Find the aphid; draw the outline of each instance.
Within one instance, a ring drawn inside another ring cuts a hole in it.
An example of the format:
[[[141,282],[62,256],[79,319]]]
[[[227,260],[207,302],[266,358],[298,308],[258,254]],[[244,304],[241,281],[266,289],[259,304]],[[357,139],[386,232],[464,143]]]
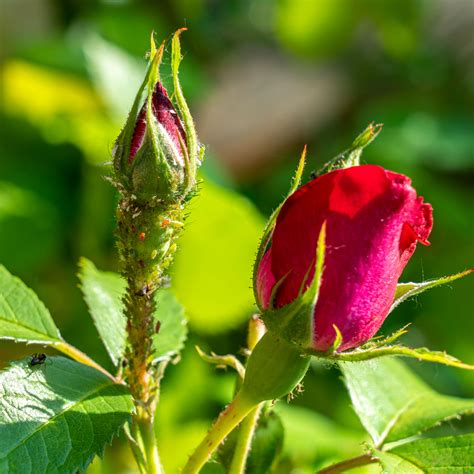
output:
[[[142,288],[135,293],[138,296],[145,296],[149,291],[149,287],[148,285],[144,285]]]
[[[42,353],[36,353],[31,356],[31,359],[28,365],[31,367],[38,365],[43,365],[45,362],[47,357],[46,354]]]

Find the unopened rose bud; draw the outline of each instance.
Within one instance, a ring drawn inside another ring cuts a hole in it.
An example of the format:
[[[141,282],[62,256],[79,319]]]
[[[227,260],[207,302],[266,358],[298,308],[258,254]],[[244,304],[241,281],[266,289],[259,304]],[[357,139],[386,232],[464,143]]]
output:
[[[259,263],[256,284],[258,302],[266,322],[266,310],[274,316],[273,324],[278,317],[294,317],[295,303],[312,283],[315,272],[315,259],[318,238],[325,223],[325,239],[324,265],[321,271],[321,279],[314,305],[305,305],[304,310],[309,312],[306,327],[299,319],[297,330],[309,332],[297,336],[304,346],[319,351],[326,351],[333,347],[339,332],[343,339],[337,350],[341,351],[360,346],[374,336],[384,321],[392,304],[398,279],[413,253],[418,242],[426,245],[432,226],[432,207],[419,198],[408,177],[371,165],[364,165],[341,169],[324,174],[303,186],[286,200],[278,215],[270,246]]]
[[[180,60],[179,38],[180,30],[173,37],[172,54],[173,83],[177,100],[175,108],[159,78],[159,68],[163,51],[163,46],[157,51],[152,43],[152,55],[146,78],[138,93],[126,124],[117,140],[114,152],[114,164],[116,179],[121,188],[135,197],[137,201],[144,203],[153,201],[170,202],[179,202],[191,191],[195,184],[200,151],[192,119],[182,93],[178,78],[178,71]]]

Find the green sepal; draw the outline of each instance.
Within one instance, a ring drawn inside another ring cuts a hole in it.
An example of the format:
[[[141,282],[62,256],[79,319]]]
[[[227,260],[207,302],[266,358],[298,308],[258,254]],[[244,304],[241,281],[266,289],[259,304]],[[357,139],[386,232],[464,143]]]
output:
[[[389,312],[391,312],[400,304],[406,300],[423,292],[441,285],[446,284],[466,276],[472,273],[474,269],[470,269],[451,275],[419,283],[415,283],[411,282],[407,283],[398,283],[393,302]]]
[[[300,185],[306,161],[306,154],[307,148],[305,146],[299,160],[297,168],[293,177],[289,191],[285,199],[275,210],[270,217],[263,232],[253,269],[253,287],[255,299],[260,311],[264,311],[259,300],[257,288],[257,276],[260,263],[264,255],[272,236],[278,215],[285,202],[297,189]]]
[[[142,145],[135,156],[130,168],[130,183],[129,190],[135,197],[137,201],[145,203],[152,201],[155,196],[159,196],[164,201],[168,201],[170,194],[169,189],[166,185],[172,178],[171,171],[168,164],[164,158],[164,154],[158,150],[157,157],[155,154],[156,147],[148,132],[148,129]]]
[[[289,343],[294,345],[301,349],[306,349],[311,348],[314,334],[314,312],[318,297],[323,273],[325,246],[326,224],[324,223],[319,234],[316,250],[316,256],[314,262],[314,267],[310,267],[300,289],[299,295],[294,301],[280,308],[276,308],[274,303],[279,287],[283,283],[284,278],[277,283],[273,290],[270,303],[268,309],[262,312],[262,317],[269,331],[277,335]],[[312,283],[305,291],[304,286],[308,279],[310,270],[314,268],[314,275]]]
[[[164,43],[157,50],[152,37],[151,42],[152,43],[149,64],[143,81],[138,91],[124,127],[118,137],[116,141],[113,153],[113,160],[116,178],[120,184],[126,187],[130,184],[129,179],[129,171],[130,167],[128,161],[131,143],[139,113],[145,101],[145,98],[150,95],[150,87],[154,87],[159,78],[159,68],[162,59]]]
[[[337,325],[334,324],[332,325],[336,335],[335,339],[328,351],[330,353],[336,353],[341,345],[343,341],[342,334],[337,326]]]
[[[174,33],[172,40],[171,65],[174,91],[176,106],[183,122],[186,134],[186,146],[184,152],[186,172],[185,174],[186,180],[185,184],[186,194],[194,188],[196,183],[196,177],[197,169],[200,165],[202,161],[204,152],[204,148],[200,146],[196,132],[193,119],[183,93],[179,79],[179,68],[182,58],[179,38],[182,32],[187,30],[187,28],[181,28]]]
[[[289,394],[297,385],[305,375],[310,363],[310,357],[303,354],[295,347],[287,343],[280,337],[273,334],[269,331],[263,337],[256,346],[248,360],[241,392],[241,396],[256,403],[268,400],[274,400]]]
[[[377,136],[380,132],[384,124],[378,124],[370,123],[364,131],[355,139],[350,147],[332,159],[316,172],[316,177],[334,170],[346,168],[360,165],[360,157],[364,148],[368,146]]]
[[[195,346],[195,348],[202,360],[208,363],[214,364],[218,368],[225,368],[229,367],[235,370],[238,374],[241,379],[244,379],[245,373],[245,369],[241,362],[232,354],[221,355],[215,354],[213,351],[209,354],[205,353],[199,346]]]
[[[152,201],[158,196],[161,202],[173,202],[183,195],[184,169],[180,162],[180,157],[176,155],[176,150],[168,135],[163,132],[156,119],[151,112],[151,105],[147,112],[147,128],[143,143],[134,158],[130,167],[130,174],[131,178],[130,189],[138,201],[146,203]]]
[[[341,352],[323,353],[310,348],[305,351],[308,355],[312,355],[317,357],[335,361],[351,362],[368,360],[388,356],[396,356],[413,358],[422,361],[432,362],[467,370],[474,370],[474,365],[463,362],[445,352],[439,351],[433,351],[427,348],[412,348],[404,346],[400,344],[390,345],[392,344],[384,345],[370,342],[359,348],[353,350]],[[405,332],[403,328],[387,338],[387,340],[393,340]]]

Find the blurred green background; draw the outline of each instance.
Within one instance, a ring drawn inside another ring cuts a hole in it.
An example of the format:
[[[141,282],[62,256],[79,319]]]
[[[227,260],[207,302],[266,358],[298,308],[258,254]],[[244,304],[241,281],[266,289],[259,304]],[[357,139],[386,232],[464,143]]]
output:
[[[174,289],[187,310],[191,334],[180,364],[170,368],[164,384],[157,426],[161,441],[163,462],[170,472],[175,472],[233,392],[234,374],[217,371],[196,357],[194,344],[218,353],[237,352],[245,345],[246,322],[254,310],[251,288],[251,267],[265,219],[283,198],[304,143],[308,143],[308,174],[348,146],[354,137],[372,120],[386,124],[379,138],[366,151],[362,159],[409,175],[420,194],[434,206],[435,222],[430,248],[419,247],[402,279],[417,281],[466,269],[473,263],[474,93],[474,3],[470,0],[280,0],[172,0],[162,1],[102,0],[1,0],[1,38],[0,262],[30,285],[49,307],[65,338],[110,367],[77,287],[77,261],[81,255],[92,259],[100,269],[117,270],[117,255],[113,244],[115,192],[106,179],[113,145],[143,75],[151,30],[159,41],[166,38],[168,53],[171,33],[180,26],[190,29],[182,37],[185,55],[181,75],[201,139],[208,150],[199,197],[195,199],[172,276]],[[287,433],[279,473],[306,473],[325,463],[360,453],[365,435],[353,411],[337,370],[315,365],[305,379],[304,391],[283,417]],[[406,343],[444,350],[473,363],[474,303],[472,277],[436,290],[398,308],[383,327],[384,334],[412,321]],[[448,394],[474,396],[474,378],[459,370],[423,364],[411,364],[431,385]],[[119,439],[107,452],[116,454],[91,465],[90,472],[135,472],[130,452]],[[1,363],[34,352],[34,348],[2,342],[0,350]],[[163,75],[170,80],[169,57],[165,58]]]

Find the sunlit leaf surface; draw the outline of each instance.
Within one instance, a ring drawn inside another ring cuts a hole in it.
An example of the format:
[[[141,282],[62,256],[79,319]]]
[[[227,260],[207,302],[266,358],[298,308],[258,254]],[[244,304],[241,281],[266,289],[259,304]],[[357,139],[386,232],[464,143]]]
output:
[[[61,336],[48,310],[31,289],[30,289],[19,279],[10,274],[4,267],[0,265],[0,339],[11,339],[17,341],[21,341],[36,342],[50,344],[61,341]]]
[[[126,337],[125,328],[125,319],[123,308],[122,299],[126,288],[125,281],[116,273],[99,271],[92,262],[82,257],[79,264],[80,266],[79,276],[81,283],[81,289],[95,325],[104,344],[113,362],[117,365],[120,359],[123,355]]]
[[[380,446],[384,443],[404,439],[422,432],[438,424],[443,421],[463,414],[474,413],[474,399],[464,399],[440,394],[433,390],[407,368],[402,362],[387,357],[361,362],[350,362],[340,363],[346,385],[350,393],[353,406],[362,423],[373,439],[376,446]]]
[[[111,380],[92,368],[62,357],[52,357],[47,359],[43,365],[29,366],[29,359],[17,361],[0,373],[0,472],[20,472],[24,474],[59,472],[64,473],[75,473],[79,470],[84,471],[95,455],[102,453],[105,446],[110,442],[130,416],[133,409],[131,397],[124,386],[115,384]]]

